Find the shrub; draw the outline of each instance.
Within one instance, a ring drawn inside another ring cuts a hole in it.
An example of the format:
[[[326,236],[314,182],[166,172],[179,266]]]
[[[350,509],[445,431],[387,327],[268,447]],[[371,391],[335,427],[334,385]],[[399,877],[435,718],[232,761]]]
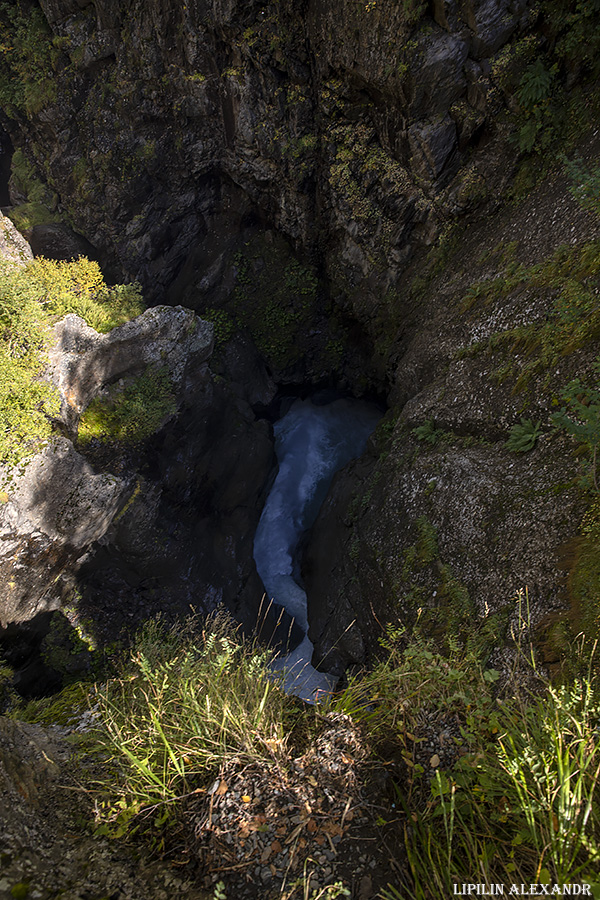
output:
[[[42,376],[47,363],[46,351],[50,338],[50,327],[57,318],[68,312],[76,312],[100,330],[108,330],[143,311],[139,285],[106,286],[97,263],[81,258],[73,262],[56,262],[39,258],[24,266],[16,267],[0,261],[0,461],[11,466],[34,454],[52,433],[52,417],[57,416],[60,408],[58,393]],[[160,395],[166,408],[165,390]]]
[[[59,318],[71,312],[79,315],[99,332],[106,332],[140,314],[144,308],[139,284],[119,285],[112,287],[106,286],[98,263],[80,256],[77,260],[65,262],[38,258],[28,268],[28,276],[37,291],[37,296],[48,312]]]

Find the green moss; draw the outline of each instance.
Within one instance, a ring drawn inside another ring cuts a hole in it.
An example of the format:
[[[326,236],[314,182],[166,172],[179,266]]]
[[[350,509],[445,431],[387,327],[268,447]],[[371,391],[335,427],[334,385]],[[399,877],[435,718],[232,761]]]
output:
[[[46,665],[63,676],[68,677],[75,675],[85,668],[91,665],[90,649],[89,640],[85,641],[64,615],[56,613],[52,618],[49,631],[41,644],[41,656]]]
[[[306,335],[316,313],[318,284],[314,270],[302,264],[293,257],[287,245],[280,239],[275,239],[269,244],[262,236],[250,242],[236,257],[236,286],[233,299],[235,317],[238,323],[248,329],[255,343],[269,364],[277,368],[282,368],[298,361],[304,354],[307,346]]]
[[[58,198],[39,178],[35,167],[26,157],[22,150],[18,149],[14,152],[11,164],[11,180],[16,190],[26,198],[24,202],[10,209],[8,214],[18,230],[24,233],[29,231],[35,226],[60,221],[60,216],[55,212]]]
[[[25,234],[31,231],[35,226],[49,224],[61,221],[61,217],[57,214],[52,212],[43,204],[35,202],[28,202],[11,208],[8,212],[9,217],[19,231]]]
[[[166,368],[150,367],[127,387],[113,389],[109,397],[96,399],[91,402],[81,419],[78,434],[78,442],[84,446],[93,439],[104,441],[115,441],[125,444],[135,444],[146,439],[156,432],[176,411],[176,403],[172,384]]]
[[[211,308],[203,311],[202,315],[203,319],[213,324],[215,337],[215,350],[221,349],[231,338],[235,332],[236,324],[234,319],[226,310]]]
[[[560,357],[568,355],[600,338],[600,309],[596,292],[600,286],[600,240],[570,246],[562,246],[541,263],[527,267],[512,259],[508,259],[503,274],[495,278],[473,283],[461,301],[461,312],[503,302],[516,292],[527,290],[539,295],[546,293],[554,296],[551,312],[545,319],[492,334],[487,345],[487,352],[498,354],[502,361],[494,372],[498,381],[508,377],[514,380],[516,391],[525,387],[533,376],[555,367]],[[471,352],[480,352],[482,347],[478,346]]]
[[[26,705],[18,709],[15,715],[18,720],[46,726],[55,725],[66,727],[77,723],[81,717],[82,713],[88,708],[88,694],[89,686],[80,682],[76,682],[62,689],[58,694],[29,701]]]
[[[0,45],[0,103],[9,115],[17,111],[24,111],[32,116],[56,100],[57,93],[55,71],[61,51],[53,42],[52,33],[40,9],[36,7],[23,9],[19,5],[2,2],[0,6],[0,28],[4,39]]]
[[[580,537],[573,543],[569,582],[569,590],[575,617],[574,629],[576,633],[583,632],[590,646],[600,637],[600,501],[596,500],[583,518]]]

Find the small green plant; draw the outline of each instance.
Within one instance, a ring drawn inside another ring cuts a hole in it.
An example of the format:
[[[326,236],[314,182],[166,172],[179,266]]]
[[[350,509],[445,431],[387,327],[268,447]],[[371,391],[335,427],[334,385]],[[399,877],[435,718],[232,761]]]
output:
[[[436,428],[433,420],[427,420],[424,424],[413,429],[412,433],[415,435],[418,440],[426,443],[435,446],[444,435],[444,430]]]
[[[528,452],[534,448],[541,433],[541,425],[540,421],[534,424],[532,420],[528,419],[522,418],[520,423],[513,425],[510,431],[510,435],[506,443],[506,448],[512,452],[519,453]]]
[[[454,706],[462,720],[458,752],[449,766],[436,768],[427,796],[409,805],[402,791],[397,794],[409,814],[404,836],[411,878],[399,889],[391,885],[382,895],[387,899],[433,900],[452,894],[454,884],[468,882],[474,871],[481,883],[591,883],[594,896],[598,896],[597,872],[600,859],[600,816],[597,808],[600,771],[600,750],[596,733],[600,701],[597,685],[589,666],[586,675],[560,688],[540,685],[534,696],[519,689],[504,699],[494,699],[499,673],[481,669],[471,656],[471,670],[457,679],[456,699],[465,706]],[[414,718],[411,723],[404,713],[404,726],[411,725],[409,744],[411,752],[417,738]],[[443,678],[451,683],[457,660],[449,660]],[[399,682],[399,697],[410,697],[411,681]],[[429,661],[438,684],[440,679],[434,656]]]
[[[561,411],[553,416],[553,423],[581,441],[587,449],[590,457],[589,473],[584,476],[583,483],[584,487],[591,486],[598,494],[597,463],[598,449],[600,445],[600,388],[585,384],[578,378],[570,382],[560,395],[567,405]],[[600,358],[595,362],[594,371],[600,376]]]
[[[227,895],[224,882],[220,881],[215,885],[213,892],[213,900],[227,900]]]
[[[235,320],[227,311],[222,309],[211,308],[203,311],[202,314],[203,319],[210,322],[214,325],[215,335],[215,348],[220,349],[228,342],[235,332],[236,326]]]
[[[530,64],[524,73],[517,94],[517,98],[521,107],[524,121],[518,132],[518,145],[520,150],[530,153],[536,146],[540,149],[547,149],[554,136],[555,127],[554,118],[555,111],[551,101],[555,79],[558,67],[554,65],[549,68],[538,58]]]
[[[569,190],[582,207],[598,215],[600,214],[600,166],[588,167],[580,157],[576,156],[573,160],[564,159],[565,168],[572,183]]]

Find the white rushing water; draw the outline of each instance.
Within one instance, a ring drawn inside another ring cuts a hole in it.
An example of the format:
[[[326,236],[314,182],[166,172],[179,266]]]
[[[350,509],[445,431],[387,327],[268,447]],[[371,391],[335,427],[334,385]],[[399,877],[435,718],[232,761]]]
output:
[[[283,671],[286,690],[308,700],[316,699],[319,692],[332,690],[335,680],[331,675],[319,672],[311,665],[313,646],[308,637],[307,598],[297,579],[295,553],[301,537],[313,524],[335,473],[352,459],[362,455],[368,437],[374,429],[381,414],[377,408],[366,402],[347,399],[338,399],[323,406],[310,400],[297,400],[275,426],[275,448],[279,464],[279,471],[268,497],[257,529],[254,545],[254,558],[268,597],[280,604],[294,617],[305,633],[304,641],[293,652],[275,661],[274,668]]]

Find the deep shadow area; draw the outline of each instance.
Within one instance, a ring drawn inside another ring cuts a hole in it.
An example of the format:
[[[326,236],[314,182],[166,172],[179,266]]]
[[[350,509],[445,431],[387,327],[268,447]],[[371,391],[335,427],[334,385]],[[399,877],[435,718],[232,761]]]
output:
[[[10,206],[9,182],[11,171],[11,163],[14,150],[12,143],[8,134],[0,127],[0,208]]]
[[[46,611],[23,623],[12,623],[5,629],[0,629],[0,656],[14,671],[13,688],[25,699],[37,698],[51,695],[63,687],[66,680],[80,677],[91,670],[91,654],[81,641],[76,631],[60,611]]]

